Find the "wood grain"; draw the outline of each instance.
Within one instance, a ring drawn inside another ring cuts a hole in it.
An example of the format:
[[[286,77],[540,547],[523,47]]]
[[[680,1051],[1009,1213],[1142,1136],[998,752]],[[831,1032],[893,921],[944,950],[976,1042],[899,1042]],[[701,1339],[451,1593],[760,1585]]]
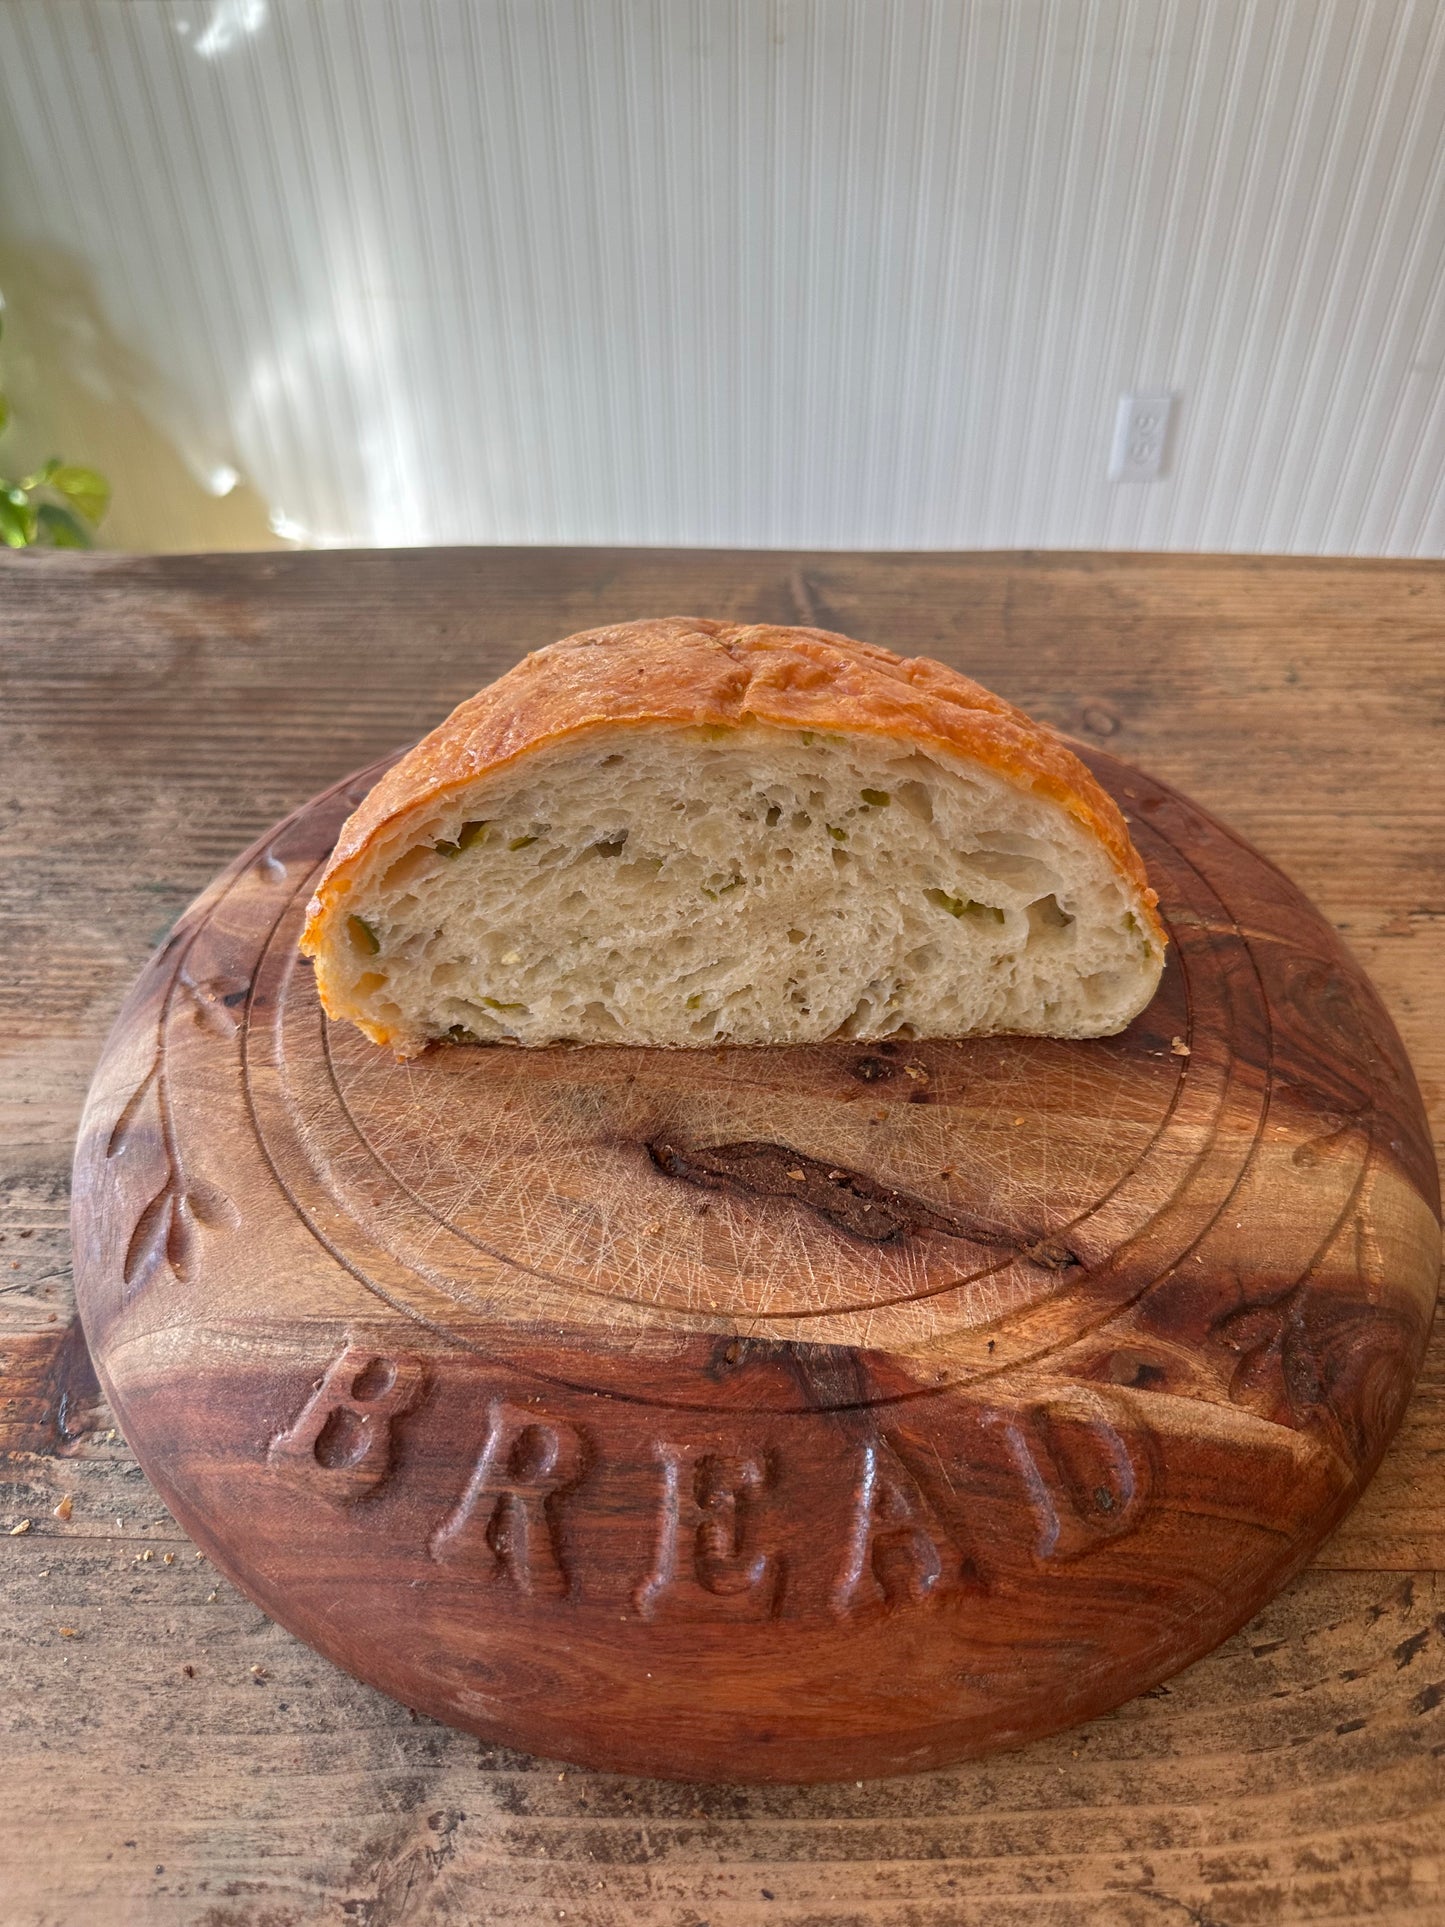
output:
[[[1159,1693],[1087,1728],[978,1767],[856,1790],[699,1791],[548,1769],[398,1714],[261,1621],[162,1524],[48,1334],[65,1332],[64,1163],[100,1038],[147,947],[218,864],[316,785],[409,738],[523,645],[650,607],[829,621],[905,649],[932,649],[1022,703],[1180,783],[1265,847],[1329,912],[1384,993],[1440,1122],[1441,818],[1442,572],[1424,567],[1178,558],[452,554],[11,564],[0,581],[6,726],[7,1168],[5,1347],[29,1362],[6,1435],[13,1481],[2,1522],[34,1515],[30,1533],[1,1541],[15,1581],[0,1596],[12,1666],[7,1864],[21,1867],[15,1918],[276,1921],[424,1918],[789,1921],[1436,1919],[1438,1915],[1439,1739],[1442,1381],[1438,1338],[1383,1473],[1308,1573],[1243,1634]],[[107,817],[130,825],[122,846],[96,836]],[[69,1522],[48,1515],[64,1491],[76,1493]]]
[[[215,1563],[283,1624],[406,1703],[491,1739],[595,1766],[707,1779],[845,1780],[942,1765],[1077,1723],[1168,1677],[1255,1613],[1359,1495],[1403,1413],[1433,1315],[1440,1247],[1435,1163],[1411,1070],[1386,1015],[1334,934],[1283,876],[1174,792],[1095,751],[1094,770],[1132,821],[1172,939],[1168,975],[1151,1007],[1115,1040],[983,1039],[756,1050],[434,1048],[407,1065],[321,1012],[299,928],[341,825],[379,773],[349,779],[279,825],[217,879],[143,971],[107,1043],[81,1122],[72,1210],[79,1305],[101,1381],[150,1479]]]

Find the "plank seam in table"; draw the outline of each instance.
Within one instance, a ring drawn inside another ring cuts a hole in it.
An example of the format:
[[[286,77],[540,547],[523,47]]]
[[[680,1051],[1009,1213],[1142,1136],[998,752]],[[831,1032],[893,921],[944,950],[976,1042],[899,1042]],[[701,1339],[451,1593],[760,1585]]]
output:
[[[0,1922],[135,1921],[238,1927],[434,1919],[511,1922],[850,1924],[1356,1920],[1445,1921],[1439,1834],[1445,1811],[1445,1350],[1438,1326],[1412,1408],[1373,1488],[1300,1580],[1214,1656],[1104,1721],[979,1766],[853,1789],[696,1788],[623,1781],[527,1760],[408,1717],[279,1632],[193,1558],[109,1428],[69,1332],[65,1172],[80,1101],[109,1018],[161,928],[218,867],[289,807],[418,733],[523,650],[591,624],[664,611],[820,624],[954,663],[1030,710],[1179,786],[1255,842],[1332,916],[1379,988],[1412,1054],[1439,1137],[1445,1118],[1445,780],[1445,571],[1438,564],[1114,555],[853,555],[455,550],[344,555],[0,558],[0,665],[8,806],[0,832],[7,1078],[0,1226],[3,1714],[10,1773],[0,1864],[17,1870]]]

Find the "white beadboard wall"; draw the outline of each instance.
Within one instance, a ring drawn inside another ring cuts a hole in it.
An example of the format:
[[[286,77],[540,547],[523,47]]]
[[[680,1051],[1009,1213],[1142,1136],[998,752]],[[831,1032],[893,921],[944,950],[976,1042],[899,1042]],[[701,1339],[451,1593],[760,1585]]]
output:
[[[532,542],[881,547],[1089,546],[1431,555],[1445,549],[1445,7],[1440,0],[63,0],[0,4],[0,235],[69,265],[144,375],[142,398],[201,474],[241,473],[262,495],[281,533],[313,543]],[[1157,484],[1110,484],[1106,470],[1117,395],[1171,389],[1180,399],[1168,477]]]

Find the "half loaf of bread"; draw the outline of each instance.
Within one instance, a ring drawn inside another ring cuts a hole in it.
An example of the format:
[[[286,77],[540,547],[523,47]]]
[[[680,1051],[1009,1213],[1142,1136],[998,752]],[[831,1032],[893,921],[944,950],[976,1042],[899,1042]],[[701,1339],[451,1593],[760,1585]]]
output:
[[[458,709],[384,776],[344,827],[312,901],[303,939],[326,1011],[407,1057],[433,1040],[698,1046],[1009,1032],[1081,1037],[1118,1032],[1153,996],[1166,942],[1144,870],[1117,807],[1056,735],[949,668],[815,630],[669,618],[593,630],[534,653]]]

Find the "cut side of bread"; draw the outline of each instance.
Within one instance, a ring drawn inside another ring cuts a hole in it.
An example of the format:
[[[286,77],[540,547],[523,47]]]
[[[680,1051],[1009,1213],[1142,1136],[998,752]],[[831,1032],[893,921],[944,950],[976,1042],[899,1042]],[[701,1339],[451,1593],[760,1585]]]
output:
[[[1085,1037],[1120,1031],[1151,999],[1165,951],[1152,893],[1114,806],[1056,737],[1031,770],[1001,751],[997,725],[1045,734],[994,697],[974,749],[886,712],[857,713],[858,671],[899,659],[811,631],[736,631],[679,621],[609,631],[622,713],[609,714],[572,679],[525,690],[508,717],[504,678],[454,717],[391,772],[346,828],[314,902],[305,937],[326,1009],[407,1057],[432,1041],[700,1046],[1013,1032]],[[728,668],[799,644],[822,643],[802,661],[834,674],[811,689],[811,725],[802,726],[763,691],[734,688],[726,703],[676,700],[680,652],[719,645]],[[511,673],[521,681],[552,653],[544,650]],[[629,689],[639,662],[655,691]],[[977,687],[931,663],[929,676]],[[511,753],[486,753],[488,732]],[[942,716],[955,735],[967,717]]]

